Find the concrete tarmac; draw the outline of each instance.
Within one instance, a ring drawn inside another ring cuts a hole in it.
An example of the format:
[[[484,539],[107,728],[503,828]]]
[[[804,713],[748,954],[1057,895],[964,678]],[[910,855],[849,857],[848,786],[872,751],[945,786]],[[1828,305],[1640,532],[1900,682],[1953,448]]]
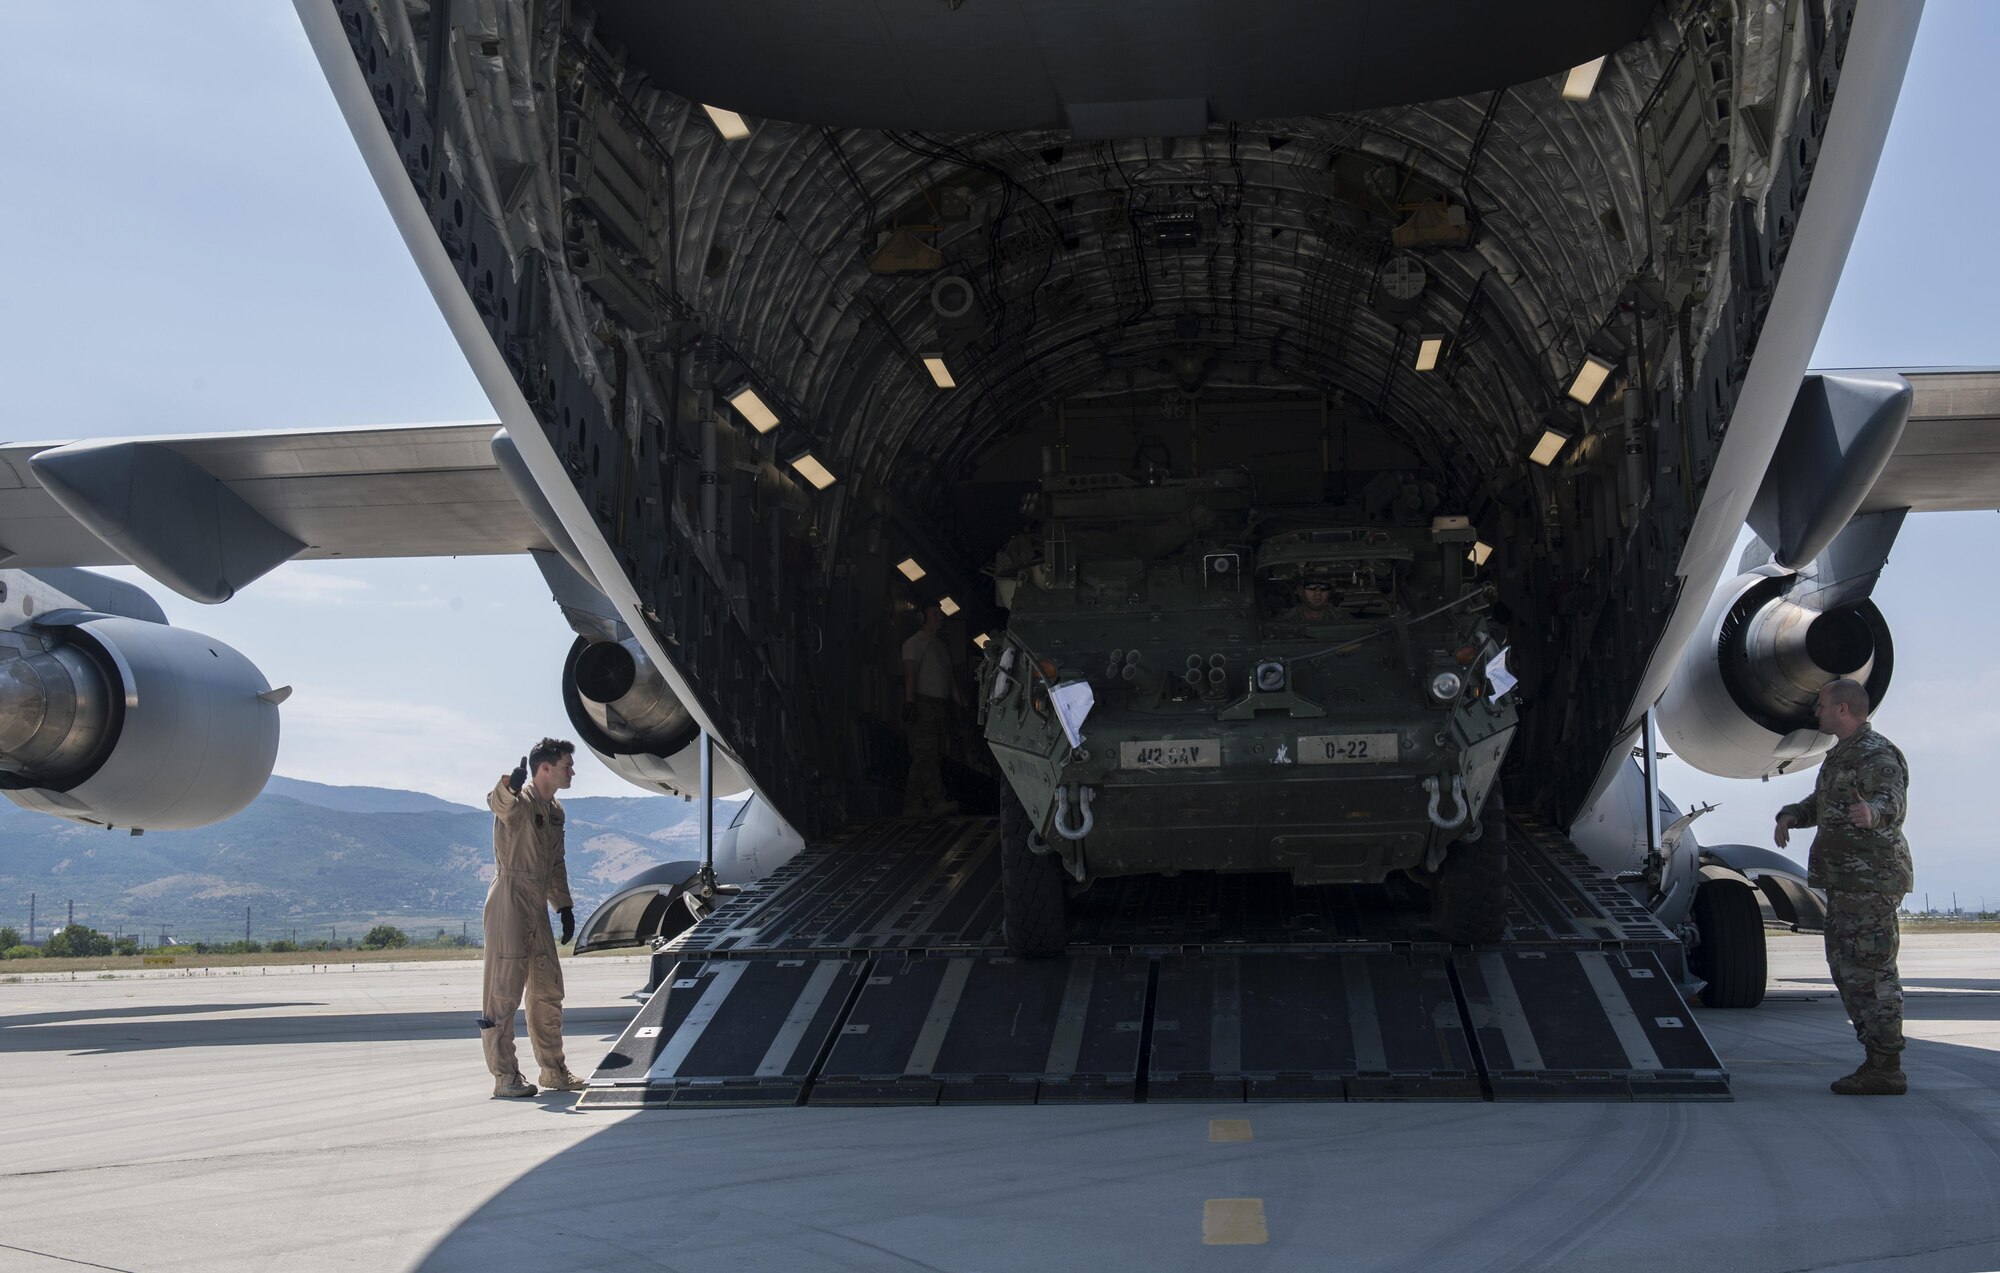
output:
[[[1812,937],[1773,937],[1773,994],[1759,1010],[1697,1014],[1734,1076],[1735,1102],[1715,1104],[1258,1104],[575,1112],[571,1095],[492,1101],[475,1031],[477,962],[0,983],[0,1050],[13,1090],[0,1119],[0,1270],[658,1270],[1318,1270],[1951,1271],[2000,1267],[2000,935],[1925,935],[1904,940],[1911,1096],[1838,1099],[1825,1086],[1860,1058]],[[568,962],[570,1064],[587,1072],[630,1018],[643,959]]]

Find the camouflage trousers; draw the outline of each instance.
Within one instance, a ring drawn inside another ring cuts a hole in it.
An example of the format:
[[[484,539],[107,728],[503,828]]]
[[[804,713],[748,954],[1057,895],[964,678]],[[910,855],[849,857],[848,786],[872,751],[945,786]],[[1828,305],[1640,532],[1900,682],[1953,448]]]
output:
[[[1826,954],[1833,981],[1861,1042],[1872,1051],[1900,1053],[1905,1045],[1903,1029],[1903,995],[1897,964],[1899,937],[1897,914],[1900,898],[1890,893],[1832,890],[1827,891],[1828,911],[1824,936]]]
[[[941,759],[945,738],[947,700],[932,698],[919,694],[915,700],[913,717],[908,728],[907,742],[911,758],[904,796],[904,814],[923,815],[947,799],[941,775]]]

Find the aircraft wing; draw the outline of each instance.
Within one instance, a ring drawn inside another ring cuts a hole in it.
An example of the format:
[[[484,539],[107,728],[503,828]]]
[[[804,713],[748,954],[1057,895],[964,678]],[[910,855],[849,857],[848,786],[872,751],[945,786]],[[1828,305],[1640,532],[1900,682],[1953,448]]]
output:
[[[1899,372],[1914,390],[1909,418],[1892,456],[1860,506],[1861,513],[1903,509],[1920,512],[2000,509],[2000,368],[1952,369]]]
[[[496,464],[490,445],[496,422],[148,437],[69,443],[0,444],[0,567],[135,565],[194,600],[218,602],[285,559],[512,554],[551,546]]]

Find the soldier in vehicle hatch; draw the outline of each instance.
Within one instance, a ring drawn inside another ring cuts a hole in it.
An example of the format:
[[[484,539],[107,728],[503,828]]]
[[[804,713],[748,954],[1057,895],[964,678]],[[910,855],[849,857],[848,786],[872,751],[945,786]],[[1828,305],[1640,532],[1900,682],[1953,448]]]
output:
[[[1322,576],[1309,576],[1302,581],[1295,593],[1295,604],[1277,615],[1275,621],[1280,623],[1313,624],[1328,622],[1332,619],[1338,599],[1333,594],[1330,581]]]
[[[942,816],[958,812],[958,803],[949,800],[942,783],[941,758],[951,705],[959,696],[948,650],[939,634],[944,620],[942,608],[933,603],[925,608],[922,627],[903,644],[901,652],[903,675],[903,715],[907,728],[911,763],[905,787],[903,815],[907,817]]]
[[[1863,685],[1843,678],[1823,686],[1818,695],[1818,728],[1840,740],[1822,763],[1812,796],[1778,811],[1774,840],[1783,849],[1793,828],[1818,828],[1809,856],[1809,883],[1827,890],[1825,946],[1832,977],[1867,1055],[1858,1070],[1831,1083],[1833,1093],[1845,1095],[1902,1095],[1908,1086],[1900,1061],[1905,1044],[1902,1025],[1902,992],[1897,965],[1899,900],[1912,888],[1912,862],[1903,830],[1909,769],[1901,752],[1868,724],[1869,700]]]

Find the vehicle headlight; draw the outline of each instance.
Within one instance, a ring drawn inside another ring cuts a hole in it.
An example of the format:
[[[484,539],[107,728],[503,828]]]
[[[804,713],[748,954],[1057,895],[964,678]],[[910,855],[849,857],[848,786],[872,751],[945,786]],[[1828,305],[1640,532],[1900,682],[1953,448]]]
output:
[[[1455,700],[1462,691],[1464,683],[1458,672],[1444,671],[1436,674],[1430,683],[1430,694],[1440,702],[1449,702]]]

